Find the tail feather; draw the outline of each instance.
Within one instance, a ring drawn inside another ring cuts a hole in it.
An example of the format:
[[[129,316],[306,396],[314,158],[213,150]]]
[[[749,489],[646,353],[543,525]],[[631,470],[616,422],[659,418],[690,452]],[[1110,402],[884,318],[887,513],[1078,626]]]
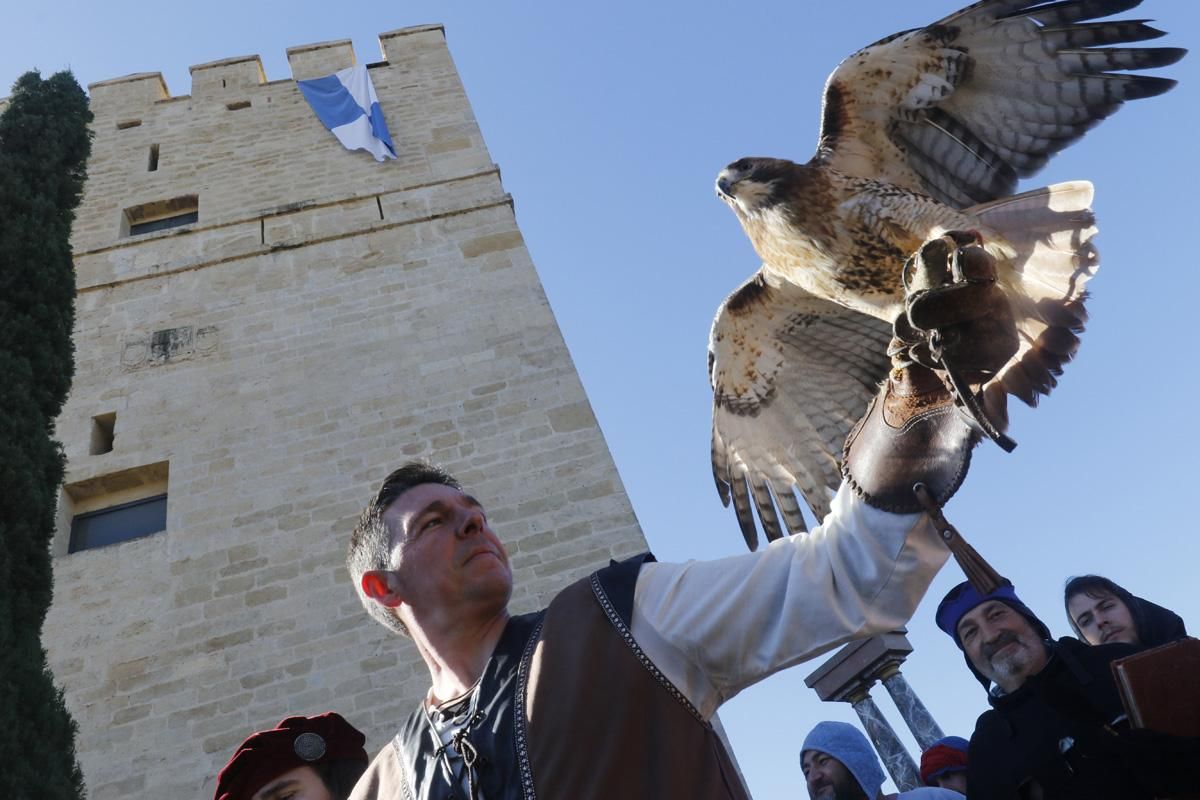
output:
[[[1021,347],[995,379],[1008,392],[1032,407],[1055,387],[1066,363],[1074,357],[1088,317],[1085,305],[1087,296],[1086,285],[1098,268],[1099,258],[1091,239],[1098,233],[1091,207],[1094,192],[1090,182],[1078,181],[1053,185],[967,209],[1001,240],[992,244],[999,265],[999,280],[1012,302]]]

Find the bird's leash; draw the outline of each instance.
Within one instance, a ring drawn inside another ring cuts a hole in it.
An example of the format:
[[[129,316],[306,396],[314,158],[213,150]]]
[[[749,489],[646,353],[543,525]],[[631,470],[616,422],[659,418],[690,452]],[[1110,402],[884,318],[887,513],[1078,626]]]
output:
[[[954,365],[948,361],[945,354],[941,349],[939,332],[934,330],[931,337],[931,350],[936,362],[940,363],[940,369],[949,381],[953,396],[964,412],[973,419],[981,431],[1005,451],[1011,453],[1017,445],[1015,440],[1003,433],[987,413],[968,383]]]
[[[970,583],[981,596],[986,596],[999,587],[1003,580],[993,567],[967,542],[953,525],[948,522],[925,484],[918,482],[913,487],[914,494],[934,524],[940,537],[946,544]]]

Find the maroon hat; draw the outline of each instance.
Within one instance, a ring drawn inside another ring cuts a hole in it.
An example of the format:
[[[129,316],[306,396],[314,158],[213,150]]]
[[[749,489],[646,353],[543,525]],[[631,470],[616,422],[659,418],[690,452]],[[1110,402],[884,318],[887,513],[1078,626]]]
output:
[[[287,717],[273,729],[255,732],[239,746],[231,759],[219,773],[214,800],[248,800],[267,783],[282,774],[298,767],[340,760],[360,761],[365,768],[368,762],[364,735],[334,711],[311,717]]]

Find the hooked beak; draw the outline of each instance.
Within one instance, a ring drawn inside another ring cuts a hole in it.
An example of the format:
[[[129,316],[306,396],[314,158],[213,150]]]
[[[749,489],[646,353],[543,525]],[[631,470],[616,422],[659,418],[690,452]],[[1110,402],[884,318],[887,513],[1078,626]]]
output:
[[[719,174],[716,181],[716,189],[718,196],[725,198],[732,198],[732,190],[736,182],[731,175],[728,169],[724,169]]]

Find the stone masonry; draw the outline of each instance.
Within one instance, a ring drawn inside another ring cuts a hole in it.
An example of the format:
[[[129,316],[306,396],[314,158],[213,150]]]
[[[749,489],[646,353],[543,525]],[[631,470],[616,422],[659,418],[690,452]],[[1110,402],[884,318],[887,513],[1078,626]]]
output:
[[[383,744],[428,684],[413,648],[366,618],[342,564],[347,539],[358,512],[390,468],[416,456],[444,463],[485,503],[516,567],[515,610],[528,611],[594,568],[646,546],[517,227],[512,206],[484,144],[438,25],[381,34],[383,60],[369,67],[400,158],[380,164],[363,151],[346,152],[312,113],[291,79],[267,81],[257,55],[193,66],[191,95],[171,96],[158,72],[93,83],[94,153],[73,240],[78,281],[75,383],[57,430],[70,458],[55,548],[55,599],[45,630],[51,664],[79,726],[78,753],[92,798],[211,798],[216,772],[243,737],[288,715],[338,710],[366,732],[372,752]],[[166,531],[119,544],[67,554],[71,516],[164,492],[168,494]],[[355,63],[348,40],[289,49],[293,79],[324,75]],[[197,221],[165,230],[130,233],[131,224],[191,209]]]

